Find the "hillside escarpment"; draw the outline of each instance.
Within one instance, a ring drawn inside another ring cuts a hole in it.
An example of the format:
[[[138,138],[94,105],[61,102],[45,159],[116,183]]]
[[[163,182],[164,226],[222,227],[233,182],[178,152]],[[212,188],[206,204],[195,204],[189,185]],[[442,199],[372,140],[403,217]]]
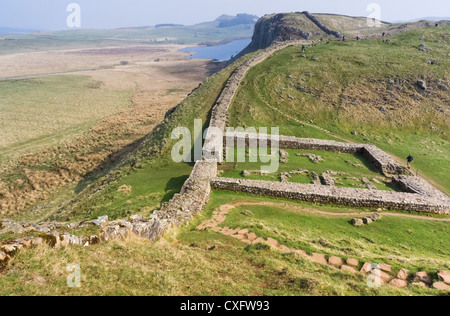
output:
[[[340,36],[340,33],[331,29],[323,24],[320,20],[308,12],[304,12],[300,13],[286,13],[267,15],[258,20],[255,26],[254,34],[250,45],[238,56],[241,56],[253,51],[266,48],[276,42],[292,41],[297,40],[306,40],[324,38],[329,36],[334,37]]]

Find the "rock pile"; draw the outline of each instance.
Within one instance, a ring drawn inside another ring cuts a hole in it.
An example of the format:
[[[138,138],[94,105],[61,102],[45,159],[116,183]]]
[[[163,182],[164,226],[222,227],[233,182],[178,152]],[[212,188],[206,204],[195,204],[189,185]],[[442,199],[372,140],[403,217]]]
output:
[[[370,217],[365,217],[361,219],[356,218],[352,219],[351,223],[352,223],[353,226],[362,226],[365,224],[367,225],[372,223],[373,222],[380,220],[382,217],[379,213],[374,212]]]

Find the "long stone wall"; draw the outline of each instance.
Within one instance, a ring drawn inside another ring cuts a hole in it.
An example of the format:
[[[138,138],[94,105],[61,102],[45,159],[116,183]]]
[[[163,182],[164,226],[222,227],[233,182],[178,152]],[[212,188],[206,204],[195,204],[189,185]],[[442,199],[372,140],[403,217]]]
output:
[[[228,80],[221,94],[212,109],[210,122],[208,132],[205,138],[203,150],[203,161],[198,161],[195,165],[189,177],[184,184],[179,194],[176,194],[168,203],[164,204],[160,210],[155,212],[152,216],[146,218],[136,217],[128,221],[114,221],[109,223],[102,229],[101,238],[107,240],[125,237],[127,234],[132,233],[151,240],[154,240],[170,227],[182,225],[187,222],[196,214],[205,208],[209,200],[211,189],[211,180],[217,176],[217,164],[222,161],[223,155],[223,135],[227,122],[227,112],[240,85],[246,74],[249,69],[264,60],[276,51],[294,43],[282,43],[270,47],[257,54],[235,70]]]
[[[326,26],[314,16],[307,11],[304,11],[303,14],[315,24],[324,32],[329,35],[332,35],[338,38],[342,37],[342,36],[339,32],[332,30]]]
[[[349,206],[354,207],[364,207],[381,208],[433,213],[442,214],[449,214],[450,210],[450,204],[448,199],[441,199],[418,194],[408,193],[402,193],[387,191],[380,191],[338,187],[308,184],[285,183],[254,180],[242,180],[226,178],[216,178],[212,180],[212,188],[218,190],[224,190],[249,193],[259,195],[284,198],[319,203],[329,203]]]

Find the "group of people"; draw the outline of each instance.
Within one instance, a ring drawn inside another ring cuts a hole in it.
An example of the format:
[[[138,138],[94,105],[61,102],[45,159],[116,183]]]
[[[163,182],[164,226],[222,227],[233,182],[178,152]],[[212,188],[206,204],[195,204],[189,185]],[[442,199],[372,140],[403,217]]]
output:
[[[356,40],[358,41],[362,40],[361,36],[358,34],[357,33]],[[344,35],[342,37],[342,41],[346,41],[347,37],[348,36]]]

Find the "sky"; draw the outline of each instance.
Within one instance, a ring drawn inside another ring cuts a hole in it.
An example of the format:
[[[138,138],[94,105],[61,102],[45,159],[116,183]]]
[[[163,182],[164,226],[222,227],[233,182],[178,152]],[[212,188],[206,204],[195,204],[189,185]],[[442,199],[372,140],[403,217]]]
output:
[[[378,3],[382,21],[404,21],[424,17],[439,17],[450,16],[450,0],[310,0],[187,0],[0,0],[0,27],[20,28],[42,30],[60,30],[69,29],[67,18],[76,11],[67,12],[68,5],[72,3],[78,4],[80,9],[79,14],[76,18],[81,28],[88,28],[107,29],[132,26],[147,26],[165,23],[173,23],[189,25],[213,20],[223,14],[234,15],[238,13],[247,13],[261,16],[265,14],[286,12],[307,11],[314,13],[333,13],[357,16],[369,16],[373,11],[367,11],[368,4]]]

